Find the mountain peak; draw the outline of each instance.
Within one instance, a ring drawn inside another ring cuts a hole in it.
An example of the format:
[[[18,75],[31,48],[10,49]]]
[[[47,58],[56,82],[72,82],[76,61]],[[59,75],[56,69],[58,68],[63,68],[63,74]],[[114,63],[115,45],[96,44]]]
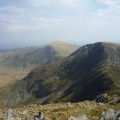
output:
[[[78,46],[76,45],[71,44],[64,42],[59,41],[55,41],[49,44],[49,46],[50,46],[56,50],[57,52],[63,56],[67,56],[71,53],[73,53],[71,52],[77,50]]]
[[[77,45],[64,42],[60,41],[54,41],[55,42],[51,42],[49,45],[53,47],[63,48],[66,47],[67,48],[74,47],[78,48],[78,46]]]

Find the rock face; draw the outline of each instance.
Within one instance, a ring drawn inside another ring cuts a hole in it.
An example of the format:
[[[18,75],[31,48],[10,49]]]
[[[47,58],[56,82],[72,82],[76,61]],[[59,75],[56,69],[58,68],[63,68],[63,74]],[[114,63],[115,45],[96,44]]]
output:
[[[120,111],[116,111],[112,109],[108,109],[107,111],[102,113],[102,116],[100,120],[120,120]]]

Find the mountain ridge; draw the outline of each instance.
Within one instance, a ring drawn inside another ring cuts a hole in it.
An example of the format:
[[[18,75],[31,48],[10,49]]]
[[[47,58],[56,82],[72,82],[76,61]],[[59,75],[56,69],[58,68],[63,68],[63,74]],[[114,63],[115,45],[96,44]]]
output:
[[[0,54],[0,83],[1,81],[0,87],[3,87],[5,85],[11,84],[11,82],[22,79],[33,69],[38,66],[42,66],[48,64],[49,64],[62,59],[67,56],[78,48],[74,45],[70,45],[66,43],[60,42],[60,43],[62,47],[57,48],[55,43],[53,47],[52,43],[45,46],[39,47],[29,47],[25,48],[17,49],[6,51],[1,51]],[[57,44],[59,43],[58,41]]]
[[[30,61],[30,64],[36,64],[36,62],[40,64],[43,64],[41,63],[45,64],[47,64],[42,62],[44,61],[41,61],[41,57],[42,57],[43,60],[45,56],[47,57],[53,57],[55,56],[57,60],[57,57],[63,57],[67,56],[72,52],[77,49],[77,46],[69,44],[62,42],[55,42],[54,44],[52,43],[42,47],[34,47],[24,48],[12,50],[6,51],[1,53],[3,53],[3,58],[5,55],[5,59],[4,59],[1,61],[5,63],[4,64],[8,63],[8,64],[12,65],[10,64],[14,65],[16,62],[17,66],[19,66],[19,62],[20,62],[23,67],[25,65],[22,65],[22,64],[26,62],[26,66]],[[59,47],[57,46],[60,45]],[[35,54],[36,56],[33,55]],[[39,60],[38,58],[39,58],[40,58]],[[48,59],[50,58],[46,58]],[[38,60],[37,62],[37,58]],[[40,60],[40,63],[39,61]],[[49,60],[48,61],[49,63]]]
[[[19,96],[24,91],[25,95],[24,93],[25,98],[23,100],[20,96],[19,99],[16,103],[28,101],[34,101],[34,100],[41,103],[47,103],[63,101],[67,101],[76,102],[86,100],[93,100],[98,95],[106,92],[111,95],[115,94],[120,95],[120,82],[119,77],[120,79],[119,71],[120,73],[120,66],[117,64],[120,64],[120,46],[118,45],[113,46],[107,43],[103,43],[99,42],[101,43],[89,44],[81,47],[76,51],[66,58],[64,59],[60,62],[54,63],[50,65],[44,66],[43,68],[39,68],[39,67],[33,70],[22,80],[13,85],[12,88],[16,93],[14,94],[14,100],[16,100],[15,96],[17,96],[15,94],[19,94]]]

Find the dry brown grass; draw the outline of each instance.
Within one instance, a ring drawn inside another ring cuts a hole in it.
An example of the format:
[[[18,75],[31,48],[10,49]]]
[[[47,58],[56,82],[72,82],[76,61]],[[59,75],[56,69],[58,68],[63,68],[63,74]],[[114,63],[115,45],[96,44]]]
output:
[[[20,80],[24,78],[30,71],[32,68],[25,68],[27,69],[20,68],[8,67],[1,65],[0,66],[0,88],[3,87],[7,86],[7,85],[12,83],[18,80]]]
[[[107,109],[111,108],[117,110],[115,109],[120,109],[120,104],[114,105],[105,104],[101,105],[95,103],[90,101],[84,101],[86,102],[75,103],[71,103],[71,106],[68,106],[67,103],[61,103],[53,104],[41,105],[33,104],[25,106],[18,106],[15,108],[14,109],[18,110],[16,111],[21,111],[21,112],[25,110],[29,111],[28,112],[27,116],[28,116],[29,117],[33,116],[37,114],[39,113],[37,112],[43,112],[45,116],[51,120],[56,120],[57,117],[58,119],[59,120],[66,120],[71,116],[77,117],[78,116],[85,114],[89,117],[90,120],[98,120],[98,119],[101,115],[102,112],[107,110]],[[15,115],[20,117],[21,116],[20,115],[15,114]],[[25,118],[26,116],[24,116],[26,115],[22,116],[21,117]]]

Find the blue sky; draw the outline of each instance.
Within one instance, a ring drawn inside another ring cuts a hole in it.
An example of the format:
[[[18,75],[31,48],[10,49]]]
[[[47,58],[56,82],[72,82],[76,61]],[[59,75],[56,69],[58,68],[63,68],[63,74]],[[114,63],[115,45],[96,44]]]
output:
[[[113,42],[117,42],[120,43],[120,0],[0,0],[0,48],[8,47],[9,48],[42,45],[49,43],[53,41],[63,41],[76,44],[84,44],[96,42],[101,41]]]

